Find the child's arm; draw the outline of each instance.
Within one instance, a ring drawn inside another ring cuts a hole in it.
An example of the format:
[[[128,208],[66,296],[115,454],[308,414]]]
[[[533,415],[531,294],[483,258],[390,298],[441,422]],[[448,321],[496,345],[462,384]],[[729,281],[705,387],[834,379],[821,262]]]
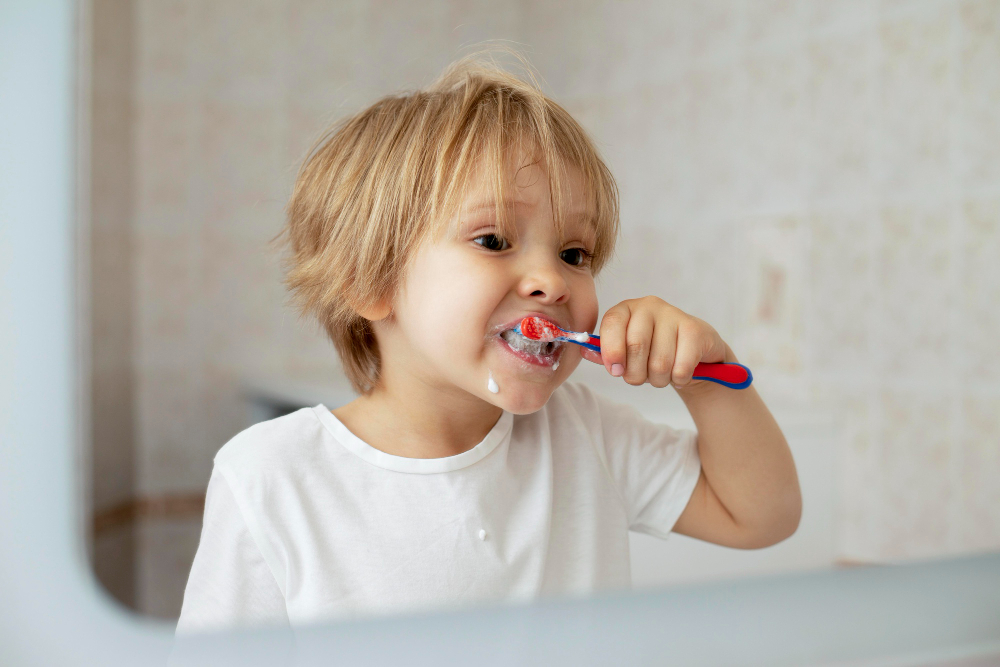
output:
[[[620,303],[605,313],[601,326],[601,357],[592,360],[603,364],[613,375],[622,376],[628,384],[640,385],[647,381],[660,388],[672,383],[690,411],[697,428],[702,471],[688,504],[673,528],[675,532],[722,545],[739,548],[761,548],[780,542],[796,532],[801,514],[801,495],[793,459],[783,434],[753,386],[738,391],[709,381],[691,381],[697,363],[737,362],[734,353],[711,326],[652,296]]]

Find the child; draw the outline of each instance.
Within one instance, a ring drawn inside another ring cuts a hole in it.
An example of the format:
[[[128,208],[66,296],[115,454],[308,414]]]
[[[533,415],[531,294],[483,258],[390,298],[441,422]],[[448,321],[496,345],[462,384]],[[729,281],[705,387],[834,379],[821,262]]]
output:
[[[580,125],[536,87],[472,56],[455,63],[427,90],[385,98],[332,128],[308,157],[294,186],[285,230],[292,249],[287,282],[305,312],[320,318],[359,397],[332,410],[320,405],[253,426],[234,437],[217,454],[207,493],[203,532],[186,589],[177,633],[264,622],[294,627],[321,620],[592,592],[630,586],[628,530],[664,537],[672,531],[735,548],[761,548],[785,539],[797,529],[801,503],[795,467],[783,435],[753,387],[737,390],[690,378],[698,362],[737,362],[734,353],[711,326],[655,297],[629,299],[609,309],[600,322],[601,355],[570,344],[531,345],[510,329],[526,315],[541,315],[568,330],[593,332],[599,320],[594,278],[612,254],[619,224],[616,183]],[[566,380],[584,358],[631,385],[675,386],[693,416],[698,434],[645,421],[638,412]]]

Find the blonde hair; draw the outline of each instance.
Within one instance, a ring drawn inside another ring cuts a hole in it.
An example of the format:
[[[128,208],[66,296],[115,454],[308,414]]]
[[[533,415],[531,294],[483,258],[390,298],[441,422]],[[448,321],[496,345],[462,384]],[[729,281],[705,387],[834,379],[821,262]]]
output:
[[[505,202],[509,188],[506,157],[513,150],[529,147],[547,169],[554,221],[560,237],[564,228],[564,183],[567,165],[580,170],[596,240],[590,265],[595,276],[611,256],[619,230],[618,190],[613,177],[583,128],[561,107],[543,94],[525,58],[513,52],[528,73],[528,82],[500,68],[489,52],[479,52],[452,63],[427,89],[387,96],[357,114],[336,122],[312,147],[299,172],[287,209],[287,223],[282,232],[291,247],[285,279],[302,313],[317,316],[340,355],[346,376],[359,394],[369,394],[378,384],[381,357],[370,321],[358,313],[393,299],[413,252],[428,233],[438,233],[459,209],[471,174],[480,163],[484,167],[495,200],[498,232],[510,238],[511,224]]]

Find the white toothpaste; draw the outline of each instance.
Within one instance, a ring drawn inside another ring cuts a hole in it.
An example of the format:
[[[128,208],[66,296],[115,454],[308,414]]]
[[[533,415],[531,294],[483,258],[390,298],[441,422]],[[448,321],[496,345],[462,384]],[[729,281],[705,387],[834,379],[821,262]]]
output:
[[[575,333],[567,337],[577,342],[584,343],[589,342],[590,334],[585,332],[578,332],[580,333]]]
[[[499,387],[493,377],[490,370],[487,387],[490,392],[496,394],[499,392]]]

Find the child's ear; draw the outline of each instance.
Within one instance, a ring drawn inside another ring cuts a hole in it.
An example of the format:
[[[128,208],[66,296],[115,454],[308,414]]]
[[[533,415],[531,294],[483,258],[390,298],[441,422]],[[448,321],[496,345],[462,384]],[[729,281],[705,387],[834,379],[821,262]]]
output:
[[[356,312],[362,317],[371,321],[379,321],[384,319],[392,313],[392,307],[391,300],[386,299],[364,308],[355,308]]]

